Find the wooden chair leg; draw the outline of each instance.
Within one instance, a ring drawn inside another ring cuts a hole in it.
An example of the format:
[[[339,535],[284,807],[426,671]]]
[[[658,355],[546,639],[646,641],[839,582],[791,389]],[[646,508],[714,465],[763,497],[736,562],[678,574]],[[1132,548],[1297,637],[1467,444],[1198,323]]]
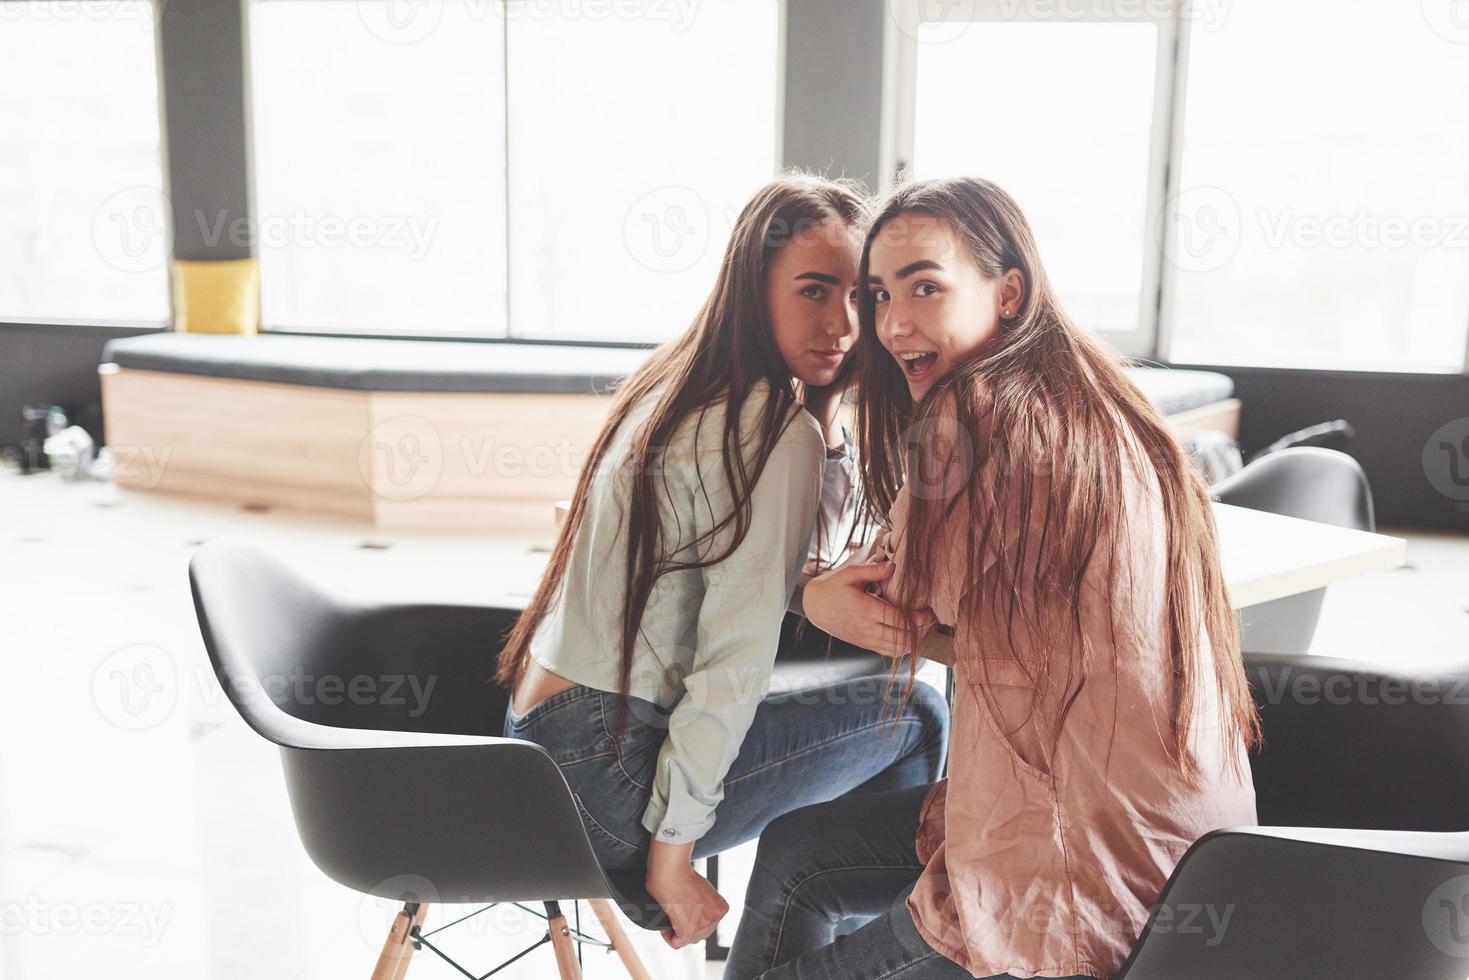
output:
[[[607,936],[612,948],[617,954],[632,980],[652,980],[651,974],[648,972],[617,919],[615,911],[606,899],[590,899],[589,903]]]
[[[411,938],[412,929],[422,924],[428,905],[421,903],[406,903],[404,909],[398,913],[393,922],[376,966],[370,980],[402,980],[406,973],[414,948]]]
[[[560,980],[581,980],[582,976],[573,939],[565,916],[561,911],[558,902],[546,902],[547,924],[551,943],[553,947]]]

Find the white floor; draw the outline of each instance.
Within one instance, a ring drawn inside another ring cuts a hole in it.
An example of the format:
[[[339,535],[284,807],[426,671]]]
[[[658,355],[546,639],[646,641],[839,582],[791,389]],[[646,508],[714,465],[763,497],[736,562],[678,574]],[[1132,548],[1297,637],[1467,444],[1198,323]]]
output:
[[[0,644],[7,668],[0,703],[0,980],[105,976],[124,979],[367,980],[393,910],[327,881],[304,856],[290,818],[275,750],[243,725],[214,681],[197,632],[186,580],[186,561],[197,542],[219,535],[243,535],[283,556],[323,582],[357,594],[483,602],[528,588],[543,560],[548,535],[511,540],[468,535],[381,534],[346,522],[199,504],[0,470]],[[1409,568],[1344,583],[1329,591],[1315,652],[1382,662],[1433,665],[1469,660],[1469,536],[1412,534]],[[447,935],[446,944],[480,973],[541,934],[535,922],[513,911],[489,913]],[[653,935],[635,939],[658,978],[713,978],[698,949],[672,953]],[[540,950],[498,976],[517,980],[553,976],[549,950]],[[459,975],[422,953],[409,974],[425,980]],[[588,952],[588,978],[621,976],[610,957]]]

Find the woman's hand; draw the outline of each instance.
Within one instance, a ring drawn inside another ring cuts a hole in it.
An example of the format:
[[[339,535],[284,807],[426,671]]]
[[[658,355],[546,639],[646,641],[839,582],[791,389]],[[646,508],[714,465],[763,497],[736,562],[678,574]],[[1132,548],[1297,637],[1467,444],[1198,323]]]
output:
[[[655,841],[651,844],[645,884],[650,895],[667,913],[671,926],[662,931],[663,939],[675,949],[709,938],[730,907],[709,881],[694,870],[691,863],[692,844],[674,845]]]
[[[905,617],[903,610],[868,591],[868,587],[885,581],[892,575],[895,565],[890,561],[872,563],[851,562],[811,580],[804,586],[802,603],[805,614],[811,622],[834,637],[888,657],[900,657],[912,653],[908,633],[902,626]],[[909,615],[922,638],[937,622],[931,610],[913,610]]]

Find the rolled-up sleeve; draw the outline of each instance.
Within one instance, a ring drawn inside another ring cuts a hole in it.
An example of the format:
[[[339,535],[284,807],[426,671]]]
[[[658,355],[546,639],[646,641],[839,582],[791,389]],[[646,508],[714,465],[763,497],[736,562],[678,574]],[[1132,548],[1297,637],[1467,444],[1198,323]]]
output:
[[[805,559],[822,493],[824,441],[813,419],[801,414],[791,422],[775,446],[752,492],[749,530],[739,547],[725,559],[702,570],[704,589],[697,620],[695,652],[682,697],[668,718],[669,731],[660,750],[652,793],[642,821],[657,841],[679,845],[697,840],[715,824],[715,811],[723,797],[723,780],[768,689],[784,616]],[[731,496],[721,461],[715,459],[699,466],[707,495],[700,494],[695,530],[706,532],[730,511]],[[705,553],[716,556],[727,549],[734,533],[733,522],[710,539]]]

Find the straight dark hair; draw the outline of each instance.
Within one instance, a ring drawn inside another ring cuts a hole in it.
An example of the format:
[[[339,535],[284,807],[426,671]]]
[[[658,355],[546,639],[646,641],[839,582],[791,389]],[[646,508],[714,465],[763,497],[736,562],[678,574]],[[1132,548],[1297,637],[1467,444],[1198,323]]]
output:
[[[628,545],[623,571],[627,586],[622,603],[620,647],[621,729],[626,715],[633,656],[644,612],[657,579],[671,572],[715,565],[735,552],[750,529],[752,492],[778,439],[801,409],[805,392],[787,367],[774,338],[766,297],[769,268],[782,246],[830,221],[861,229],[867,215],[867,201],[855,184],[793,173],[764,186],[743,209],[736,222],[713,289],[690,327],[681,336],[657,349],[644,364],[618,387],[608,418],[583,464],[569,509],[534,597],[511,631],[500,654],[495,680],[513,689],[527,670],[531,639],[558,595],[587,506],[593,478],[616,435],[634,408],[650,396],[658,398],[648,418],[633,436],[625,464],[631,472],[631,495],[624,515]],[[674,560],[670,531],[660,523],[657,502],[662,491],[657,457],[683,422],[722,401],[726,404],[722,444],[723,468],[732,493],[732,509],[695,543],[695,554],[733,524],[730,544],[720,553],[694,561]],[[755,386],[763,381],[771,392],[760,414],[753,440],[741,427],[742,408]]]

